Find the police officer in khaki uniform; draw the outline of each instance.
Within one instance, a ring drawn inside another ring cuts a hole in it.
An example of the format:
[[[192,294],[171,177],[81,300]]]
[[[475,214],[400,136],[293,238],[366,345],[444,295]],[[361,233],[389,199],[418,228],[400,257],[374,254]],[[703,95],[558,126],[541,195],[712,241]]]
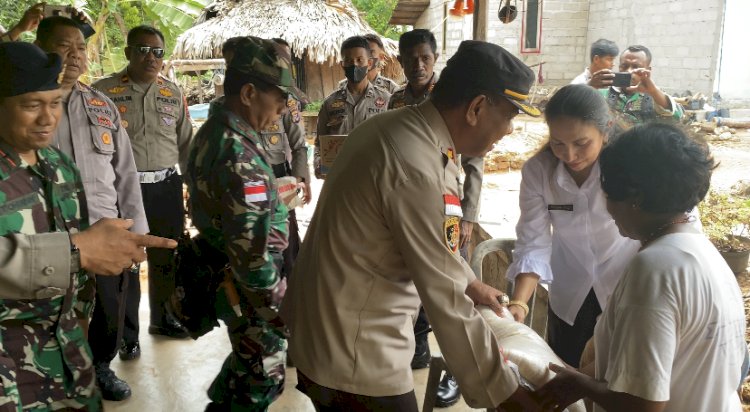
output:
[[[467,404],[473,407],[513,407],[530,412],[541,409],[525,390],[521,388],[504,359],[498,342],[473,306],[480,303],[498,309],[501,293],[477,280],[467,263],[459,256],[461,209],[459,199],[457,153],[482,158],[496,141],[512,131],[512,120],[521,109],[536,116],[539,111],[524,104],[535,74],[513,55],[495,44],[465,40],[446,66],[428,101],[421,104],[379,115],[351,134],[324,186],[310,226],[295,269],[305,276],[292,276],[281,310],[290,332],[289,354],[298,370],[299,389],[309,395],[318,410],[418,410],[409,363],[414,353],[413,326],[421,300],[430,319],[447,364],[460,382]]]
[[[115,218],[121,216],[133,219],[132,231],[143,234],[149,232],[142,201],[139,182],[129,139],[124,127],[120,126],[120,117],[116,105],[102,93],[80,83],[77,79],[87,71],[86,44],[78,22],[61,16],[56,16],[43,19],[37,31],[36,44],[49,52],[55,52],[64,57],[65,69],[61,85],[63,93],[63,110],[53,144],[74,160],[80,171],[87,200],[90,224],[104,217]],[[138,282],[138,273],[128,270],[120,277],[97,277],[96,282],[96,302],[88,333],[98,385],[101,389],[104,399],[117,401],[125,399],[132,394],[127,383],[117,378],[109,366],[120,345],[126,302],[122,292],[127,290],[128,282]]]
[[[148,224],[152,234],[177,239],[184,231],[184,214],[182,180],[175,167],[179,162],[180,170],[184,170],[192,133],[192,127],[183,96],[178,86],[160,75],[164,53],[164,38],[161,32],[149,26],[137,26],[129,31],[125,53],[130,63],[125,70],[96,82],[93,86],[105,93],[116,105],[129,135],[138,172]],[[148,250],[150,320],[149,333],[172,337],[184,338],[188,336],[181,324],[167,314],[164,306],[174,290],[174,255],[168,251]],[[139,355],[137,311],[126,314],[123,337],[124,343],[120,353],[121,358],[132,359]],[[139,308],[135,298],[141,294],[135,289],[133,294],[128,294],[128,308]]]
[[[390,93],[373,85],[367,78],[367,73],[371,69],[373,61],[367,40],[359,35],[347,39],[343,42],[341,48],[342,60],[341,64],[347,78],[347,83],[345,88],[337,90],[325,99],[318,116],[317,131],[317,136],[328,135],[348,135],[354,128],[367,119],[387,110]],[[320,146],[319,139],[316,139],[315,145],[314,164],[316,177],[321,177],[320,158]]]
[[[401,35],[399,39],[399,53],[398,60],[403,68],[408,81],[406,85],[393,94],[389,103],[389,110],[421,103],[427,99],[437,80],[437,76],[434,72],[434,65],[438,58],[436,39],[430,31],[425,29],[415,29]],[[483,157],[458,156],[465,175],[463,183],[459,185],[461,205],[463,215],[461,219],[460,246],[461,256],[468,261],[468,246],[479,214],[484,162]],[[431,357],[428,341],[430,326],[424,308],[420,308],[419,315],[414,329],[416,342],[414,358],[410,364],[414,370],[428,367]],[[435,405],[439,407],[448,407],[457,402],[461,396],[455,378],[447,372],[438,387]]]
[[[368,72],[367,78],[372,84],[381,89],[386,91],[391,94],[395,93],[401,87],[396,82],[391,79],[381,75],[381,69],[385,66],[384,51],[384,46],[380,37],[376,34],[369,33],[363,36],[368,41],[370,52],[373,58],[372,68]],[[339,88],[341,89],[346,88],[348,80],[344,79],[339,82]]]

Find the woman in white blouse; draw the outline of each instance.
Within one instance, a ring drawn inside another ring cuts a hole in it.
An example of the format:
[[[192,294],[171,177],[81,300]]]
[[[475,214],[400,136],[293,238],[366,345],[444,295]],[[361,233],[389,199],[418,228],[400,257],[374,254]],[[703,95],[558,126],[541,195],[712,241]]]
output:
[[[557,355],[570,365],[578,367],[581,354],[586,343],[592,336],[596,320],[627,264],[635,254],[639,246],[638,242],[621,236],[612,218],[607,211],[605,198],[599,182],[600,176],[598,160],[600,152],[607,141],[611,120],[606,102],[596,90],[586,85],[569,85],[559,90],[551,99],[545,110],[545,117],[550,133],[549,144],[524,164],[520,192],[521,215],[516,227],[517,237],[512,263],[507,272],[507,278],[515,282],[509,309],[516,320],[523,323],[528,310],[526,304],[539,282],[549,284],[550,299],[548,329],[548,342]]]

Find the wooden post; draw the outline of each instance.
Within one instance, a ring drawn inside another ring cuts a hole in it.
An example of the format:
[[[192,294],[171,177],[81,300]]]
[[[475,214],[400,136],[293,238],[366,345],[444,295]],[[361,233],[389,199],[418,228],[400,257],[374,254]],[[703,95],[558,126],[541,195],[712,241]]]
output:
[[[473,18],[473,39],[476,40],[487,41],[487,30],[489,14],[489,0],[475,0],[475,6]]]

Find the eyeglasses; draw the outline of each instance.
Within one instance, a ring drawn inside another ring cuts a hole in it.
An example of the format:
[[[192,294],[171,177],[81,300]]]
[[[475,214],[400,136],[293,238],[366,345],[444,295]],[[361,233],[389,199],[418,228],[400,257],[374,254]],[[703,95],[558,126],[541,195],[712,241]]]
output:
[[[164,49],[162,48],[146,46],[134,46],[134,48],[139,54],[143,55],[147,55],[149,52],[152,53],[155,58],[162,58],[164,55]]]

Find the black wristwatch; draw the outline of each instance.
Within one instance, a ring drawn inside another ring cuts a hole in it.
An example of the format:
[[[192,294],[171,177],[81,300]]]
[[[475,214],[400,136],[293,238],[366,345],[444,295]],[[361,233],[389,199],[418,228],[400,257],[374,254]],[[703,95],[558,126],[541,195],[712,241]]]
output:
[[[70,261],[70,273],[78,273],[81,269],[81,260],[80,251],[78,247],[73,243],[72,238],[70,238],[70,254],[71,258]]]

